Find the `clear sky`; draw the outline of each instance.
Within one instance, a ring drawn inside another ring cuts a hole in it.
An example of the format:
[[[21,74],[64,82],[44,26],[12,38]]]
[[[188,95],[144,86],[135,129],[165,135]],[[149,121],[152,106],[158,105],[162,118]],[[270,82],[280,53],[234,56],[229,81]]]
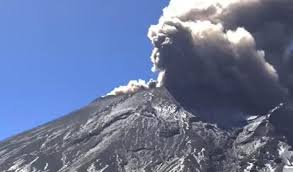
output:
[[[130,79],[144,79],[155,78],[154,74],[150,71],[151,65],[149,58],[152,48],[151,44],[146,35],[150,24],[156,24],[162,12],[162,8],[168,4],[168,0],[36,0],[1,0],[0,5],[0,121],[0,140],[29,129],[64,115],[85,105],[94,99],[107,93],[117,86],[127,84]]]

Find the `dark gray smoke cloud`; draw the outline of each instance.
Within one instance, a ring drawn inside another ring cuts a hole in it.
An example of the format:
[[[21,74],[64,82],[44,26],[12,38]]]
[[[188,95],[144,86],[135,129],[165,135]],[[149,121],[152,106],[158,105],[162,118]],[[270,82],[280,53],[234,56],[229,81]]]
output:
[[[190,102],[198,101],[219,104],[227,104],[240,106],[250,110],[264,110],[272,107],[285,100],[288,96],[288,92],[293,86],[293,71],[290,67],[293,63],[292,47],[293,29],[293,0],[287,0],[176,0],[171,0],[169,6],[164,9],[163,15],[160,19],[158,24],[150,27],[148,35],[154,45],[154,49],[151,58],[154,65],[153,70],[159,72],[158,85],[164,85],[176,95],[180,99],[186,99]]]

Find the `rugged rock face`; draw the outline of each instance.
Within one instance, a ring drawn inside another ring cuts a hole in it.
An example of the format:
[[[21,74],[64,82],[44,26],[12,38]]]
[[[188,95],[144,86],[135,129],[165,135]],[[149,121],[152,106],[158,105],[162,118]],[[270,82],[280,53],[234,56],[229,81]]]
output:
[[[6,140],[0,143],[0,171],[49,172],[93,171],[106,172],[168,171],[197,172],[250,172],[268,172],[273,171],[277,172],[290,171],[292,153],[290,149],[293,142],[292,134],[293,130],[293,111],[289,105],[280,105],[264,116],[248,116],[235,110],[219,110],[194,108],[188,109],[183,107],[163,88],[156,89],[141,91],[135,94],[107,97],[96,100],[84,108],[62,118]]]

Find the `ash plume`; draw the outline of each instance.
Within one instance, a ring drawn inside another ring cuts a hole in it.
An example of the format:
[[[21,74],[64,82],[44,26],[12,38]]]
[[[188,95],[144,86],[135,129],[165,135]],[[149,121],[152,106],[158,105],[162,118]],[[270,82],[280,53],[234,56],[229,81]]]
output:
[[[247,109],[257,111],[270,108],[285,100],[288,96],[288,91],[292,90],[293,82],[293,70],[289,68],[293,63],[292,59],[293,15],[293,0],[222,0],[171,0],[169,4],[164,10],[158,24],[150,27],[148,36],[152,42],[154,49],[151,58],[153,65],[153,71],[159,71],[158,85],[167,87],[171,91],[180,99],[189,99],[201,101],[212,102],[216,104],[228,104],[241,106]]]

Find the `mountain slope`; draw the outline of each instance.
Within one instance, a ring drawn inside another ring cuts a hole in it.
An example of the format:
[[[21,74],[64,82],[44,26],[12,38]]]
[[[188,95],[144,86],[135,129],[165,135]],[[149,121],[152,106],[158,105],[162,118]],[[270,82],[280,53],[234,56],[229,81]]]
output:
[[[0,143],[0,171],[27,171],[54,172],[87,171],[91,172],[98,171],[102,172],[129,171],[180,171],[189,172],[198,171],[203,172],[224,171],[228,172],[235,171],[269,171],[273,169],[277,172],[288,169],[290,164],[291,153],[289,149],[293,139],[290,135],[293,129],[290,125],[292,110],[286,105],[278,107],[266,115],[247,118],[243,113],[234,113],[234,112],[209,109],[201,110],[196,108],[188,109],[181,106],[164,87],[141,91],[137,93],[118,96],[110,96],[98,99],[87,106],[62,118],[6,140]]]

